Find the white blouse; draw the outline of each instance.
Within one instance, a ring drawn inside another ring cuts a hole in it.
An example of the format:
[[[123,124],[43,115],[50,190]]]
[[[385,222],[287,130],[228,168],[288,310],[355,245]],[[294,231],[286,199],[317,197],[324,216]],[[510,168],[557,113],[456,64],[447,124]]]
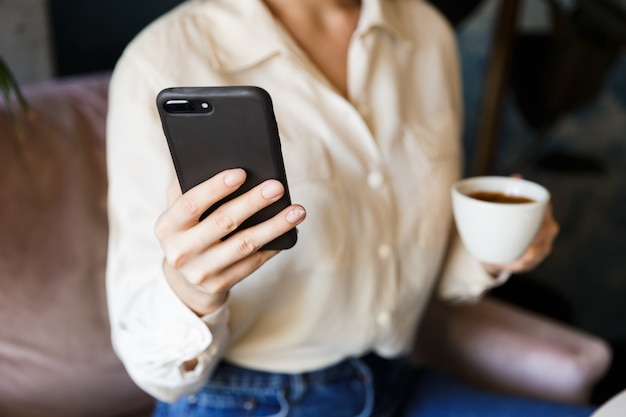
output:
[[[307,371],[371,351],[389,358],[409,351],[417,323],[437,281],[445,298],[473,299],[496,283],[466,252],[457,237],[450,239],[451,227],[450,185],[460,176],[460,129],[462,116],[458,61],[454,33],[434,8],[419,0],[363,0],[360,20],[349,46],[348,101],[339,94],[271,15],[261,0],[189,0],[150,25],[130,44],[117,65],[111,84],[107,133],[110,237],[107,276],[108,297],[113,345],[135,383],[154,396],[167,402],[201,387],[221,358],[249,368],[281,372]],[[155,95],[163,88],[175,86],[255,84],[266,89],[273,98],[292,201],[307,208],[307,218],[299,227],[297,246],[281,253],[232,289],[227,305],[207,317],[198,317],[173,294],[161,271],[163,255],[153,231],[155,221],[165,208],[166,187],[176,178],[155,106]],[[196,357],[199,365],[187,373],[181,364]]]

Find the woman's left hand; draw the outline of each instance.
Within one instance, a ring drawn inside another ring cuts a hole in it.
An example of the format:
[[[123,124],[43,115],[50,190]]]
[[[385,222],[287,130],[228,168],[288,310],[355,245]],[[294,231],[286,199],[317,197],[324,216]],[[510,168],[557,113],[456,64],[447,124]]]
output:
[[[554,241],[559,232],[559,226],[553,216],[551,203],[546,208],[543,222],[532,243],[522,256],[513,262],[505,264],[495,264],[483,263],[485,270],[494,277],[499,277],[503,274],[518,273],[522,273],[530,271],[536,267],[551,253]]]

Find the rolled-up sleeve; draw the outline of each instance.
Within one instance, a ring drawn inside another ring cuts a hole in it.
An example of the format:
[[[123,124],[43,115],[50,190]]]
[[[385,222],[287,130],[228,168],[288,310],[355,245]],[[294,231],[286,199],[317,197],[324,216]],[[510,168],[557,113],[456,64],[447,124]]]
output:
[[[506,281],[506,277],[495,278],[486,272],[480,261],[476,259],[468,252],[461,239],[458,233],[453,229],[448,252],[438,287],[438,293],[441,298],[448,301],[457,302],[466,302],[471,303],[479,300],[485,292],[494,287],[500,285]]]
[[[230,312],[227,305],[205,317],[198,317],[184,305],[168,286],[164,279],[156,279],[154,283],[138,290],[129,300],[129,310],[121,311],[113,329],[114,346],[124,363],[131,378],[146,392],[163,401],[173,401],[183,395],[197,391],[208,379],[220,357],[228,336],[227,320]],[[192,360],[195,365],[189,370],[184,364]]]

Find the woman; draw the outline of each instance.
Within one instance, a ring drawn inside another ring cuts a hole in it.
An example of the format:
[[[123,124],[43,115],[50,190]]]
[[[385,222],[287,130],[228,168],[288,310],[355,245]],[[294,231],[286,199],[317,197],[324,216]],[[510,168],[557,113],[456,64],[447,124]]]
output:
[[[431,415],[428,407],[450,408],[449,400],[427,403],[423,388],[442,384],[456,391],[460,388],[425,372],[414,373],[402,359],[410,350],[415,329],[438,280],[444,298],[478,298],[504,269],[518,273],[535,267],[549,252],[558,227],[549,214],[534,244],[521,259],[510,265],[482,265],[448,239],[452,222],[448,189],[459,176],[461,105],[457,58],[453,34],[442,18],[424,2],[412,0],[197,0],[186,2],[148,27],[131,43],[117,65],[111,85],[108,142],[110,237],[107,277],[113,344],[136,383],[159,400],[157,416],[234,416],[384,416],[400,410],[406,416]],[[279,198],[285,192],[278,181],[267,181],[197,222],[200,213],[241,186],[246,173],[239,169],[224,171],[181,196],[154,104],[157,92],[170,86],[243,84],[263,86],[273,98],[293,205],[266,222],[221,240],[248,216]],[[488,396],[492,414],[499,415],[513,403],[522,415],[589,415],[588,409],[504,398]],[[265,243],[298,226],[298,244],[285,252],[258,251]],[[484,398],[482,393],[466,396],[481,415],[489,415],[474,398]]]

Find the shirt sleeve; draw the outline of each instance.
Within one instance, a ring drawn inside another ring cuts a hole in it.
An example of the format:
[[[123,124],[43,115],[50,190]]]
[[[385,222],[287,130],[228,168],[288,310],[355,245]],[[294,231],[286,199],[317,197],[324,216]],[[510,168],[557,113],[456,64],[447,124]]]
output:
[[[123,55],[114,72],[109,89],[109,112],[107,118],[107,146],[109,238],[107,265],[107,297],[113,347],[132,378],[139,387],[160,400],[172,401],[180,396],[197,390],[208,378],[221,357],[229,338],[227,322],[229,315],[228,305],[205,317],[199,317],[178,298],[168,284],[162,272],[163,253],[153,231],[155,222],[166,206],[166,189],[176,178],[155,105],[156,94],[161,89],[158,76],[145,71],[146,67],[135,55],[131,58]],[[184,363],[195,358],[198,364],[190,371],[185,370]]]
[[[503,283],[508,279],[508,275],[502,275],[496,278],[487,273],[481,263],[470,254],[465,247],[457,231],[453,228],[449,249],[446,260],[438,287],[438,294],[442,299],[454,302],[465,302],[469,303],[478,301],[483,295],[488,290]]]

